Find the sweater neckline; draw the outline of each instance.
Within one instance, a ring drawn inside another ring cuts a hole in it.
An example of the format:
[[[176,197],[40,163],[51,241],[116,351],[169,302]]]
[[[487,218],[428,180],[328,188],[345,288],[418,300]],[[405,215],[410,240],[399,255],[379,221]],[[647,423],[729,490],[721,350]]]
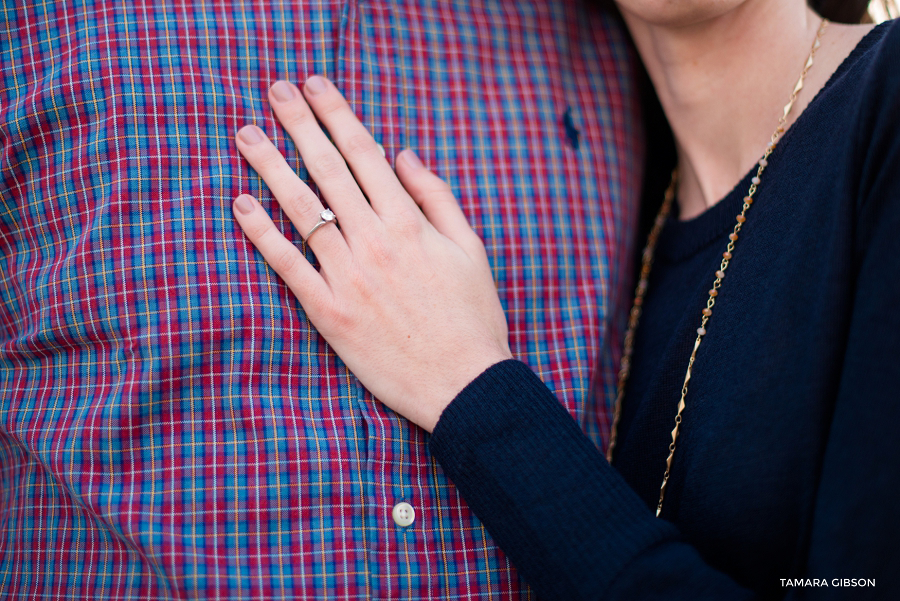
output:
[[[723,199],[696,217],[685,221],[678,220],[677,216],[670,216],[660,236],[656,253],[672,262],[680,262],[690,258],[706,248],[711,244],[722,240],[726,232],[732,230],[735,224],[735,217],[741,212],[744,197],[757,170],[755,164]],[[838,67],[810,102],[791,127],[787,130],[770,157],[773,166],[780,166],[781,158],[790,147],[793,139],[800,135],[795,133],[808,127],[807,123],[818,108],[822,96],[850,69],[855,65],[860,57],[882,38],[892,20],[878,25],[865,35]],[[673,207],[677,208],[677,198]],[[771,165],[769,171],[771,177]]]

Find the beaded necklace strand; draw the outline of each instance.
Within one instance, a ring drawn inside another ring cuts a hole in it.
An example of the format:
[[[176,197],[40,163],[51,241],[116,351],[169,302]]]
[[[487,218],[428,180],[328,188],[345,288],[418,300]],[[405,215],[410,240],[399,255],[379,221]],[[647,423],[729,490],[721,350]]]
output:
[[[759,161],[756,174],[752,179],[741,213],[737,217],[719,268],[715,273],[715,278],[705,306],[701,312],[700,325],[688,363],[675,418],[675,425],[671,433],[671,441],[655,516],[660,516],[670,475],[676,444],[683,418],[688,387],[698,350],[706,333],[709,322],[737,241],[748,211],[753,203],[763,173],[768,164],[768,160],[785,130],[785,125],[808,72],[811,67],[822,36],[829,22],[823,18],[819,27],[808,58],[763,156]],[[642,256],[642,265],[624,341],[610,441],[607,450],[607,460],[612,461],[617,439],[618,429],[625,389],[630,373],[635,333],[641,315],[658,238],[668,218],[674,198],[677,181],[677,172],[673,172],[671,181],[665,193],[664,200],[649,235]]]

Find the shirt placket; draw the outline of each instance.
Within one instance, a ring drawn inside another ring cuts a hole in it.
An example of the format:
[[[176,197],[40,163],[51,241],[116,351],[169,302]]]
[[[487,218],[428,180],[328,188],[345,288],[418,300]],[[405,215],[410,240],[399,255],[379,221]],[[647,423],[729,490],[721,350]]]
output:
[[[434,577],[437,551],[422,528],[428,510],[427,498],[421,493],[430,485],[430,461],[425,453],[423,432],[379,403],[360,387],[358,406],[367,424],[366,491],[366,529],[368,582],[373,599],[427,599],[437,587]],[[389,161],[405,146],[404,95],[407,68],[395,39],[397,23],[392,3],[351,1],[346,4],[345,17],[342,22],[335,75],[335,82],[364,124],[384,147]]]

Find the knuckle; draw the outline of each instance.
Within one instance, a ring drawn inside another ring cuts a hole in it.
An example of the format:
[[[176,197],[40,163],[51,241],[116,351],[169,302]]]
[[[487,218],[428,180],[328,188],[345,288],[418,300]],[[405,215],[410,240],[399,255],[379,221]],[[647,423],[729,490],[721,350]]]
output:
[[[309,319],[325,334],[329,324],[332,322],[332,315],[334,303],[333,297],[322,290],[316,289],[311,290],[307,290],[305,294],[305,301],[300,301]]]
[[[331,90],[328,90],[324,97],[322,102],[317,110],[321,117],[325,118],[339,113],[346,107],[340,96],[333,94]]]
[[[449,184],[442,179],[432,175],[425,175],[417,183],[416,188],[420,194],[430,197],[438,197],[442,199],[448,197],[454,197],[453,192]]]
[[[330,330],[335,333],[345,334],[351,331],[355,322],[354,313],[346,303],[342,302],[331,302],[327,307],[327,316],[330,326]]]
[[[417,210],[407,209],[398,210],[392,220],[393,228],[398,235],[412,237],[419,235],[424,227],[424,222],[421,213]]]
[[[302,107],[297,103],[291,103],[288,107],[284,108],[279,115],[279,119],[285,128],[290,129],[303,127],[309,124],[312,119],[312,113]]]
[[[437,204],[442,206],[458,204],[455,197],[452,192],[446,184],[442,185],[430,185],[421,192],[421,197],[423,198],[432,204]]]
[[[394,260],[394,245],[388,243],[381,237],[372,237],[367,244],[367,249],[373,264],[377,267],[382,269],[390,265]]]
[[[255,167],[258,172],[263,173],[274,173],[280,170],[284,163],[284,159],[282,155],[275,147],[270,145],[266,148],[260,149],[255,157]]]
[[[255,244],[263,242],[274,234],[278,233],[271,221],[267,220],[250,223],[244,228],[247,235]]]
[[[295,248],[284,248],[278,250],[274,255],[270,263],[275,270],[283,277],[287,277],[295,271],[301,256],[299,251]]]
[[[304,217],[314,212],[315,203],[319,200],[311,191],[303,190],[299,190],[289,195],[284,201],[280,203],[289,216],[293,216]]]
[[[447,182],[440,178],[435,177],[434,181],[431,187],[433,192],[437,194],[453,196],[451,186]]]
[[[365,302],[373,296],[373,283],[368,270],[357,268],[352,268],[346,271],[345,276],[348,284],[358,298]]]
[[[364,156],[377,151],[377,145],[375,141],[370,135],[363,133],[357,133],[349,136],[345,141],[344,156]]]
[[[313,161],[311,165],[316,174],[320,177],[332,178],[341,175],[346,168],[344,162],[339,156],[334,153],[329,152],[325,152],[316,157]]]
[[[449,186],[446,186],[443,188],[435,190],[434,195],[437,201],[444,204],[452,206],[458,206],[459,204],[455,196],[449,188]]]

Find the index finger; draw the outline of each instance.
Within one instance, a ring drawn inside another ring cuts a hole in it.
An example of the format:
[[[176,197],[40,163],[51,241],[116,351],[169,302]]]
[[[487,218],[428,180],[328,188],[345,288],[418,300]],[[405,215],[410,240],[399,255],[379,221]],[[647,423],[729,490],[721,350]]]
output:
[[[233,202],[233,212],[243,231],[269,264],[284,281],[300,302],[309,317],[315,322],[321,307],[328,306],[331,292],[322,275],[311,265],[302,252],[279,231],[268,214],[251,195],[242,194]]]
[[[344,98],[333,84],[325,78],[317,75],[309,78],[303,86],[303,95],[312,111],[327,130],[375,212],[381,215],[386,211],[393,213],[399,208],[416,209],[415,205],[399,181],[383,153],[383,149],[357,117]],[[275,104],[276,113],[284,109]]]

